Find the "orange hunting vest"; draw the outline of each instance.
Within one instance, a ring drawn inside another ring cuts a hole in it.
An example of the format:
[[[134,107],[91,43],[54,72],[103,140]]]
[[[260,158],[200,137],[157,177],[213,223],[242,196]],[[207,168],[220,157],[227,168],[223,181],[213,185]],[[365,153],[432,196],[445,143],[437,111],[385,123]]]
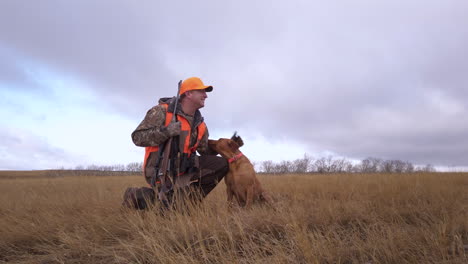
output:
[[[189,158],[193,154],[194,154],[202,138],[206,131],[206,126],[205,122],[201,122],[196,128],[198,133],[197,135],[197,139],[194,145],[190,147],[191,128],[190,124],[187,119],[180,115],[176,115],[177,120],[181,123],[181,131],[187,131],[184,138],[181,133],[180,139],[179,137],[180,142],[184,142],[183,149],[178,150],[183,154],[182,156]],[[145,147],[145,154],[143,166],[143,171],[145,171],[147,161],[149,157],[152,152],[156,152],[159,150],[159,146],[152,146],[148,147]],[[171,121],[172,121],[173,113],[167,111],[168,107],[168,104],[161,104],[166,108],[166,113],[165,126],[168,126]]]

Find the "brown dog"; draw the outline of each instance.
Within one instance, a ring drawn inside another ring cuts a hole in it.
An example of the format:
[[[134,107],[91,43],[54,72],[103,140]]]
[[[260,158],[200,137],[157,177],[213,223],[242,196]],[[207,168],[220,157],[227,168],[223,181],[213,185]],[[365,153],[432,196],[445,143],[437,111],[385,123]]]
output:
[[[221,138],[218,140],[209,140],[209,146],[216,151],[229,162],[229,172],[225,177],[225,181],[227,188],[227,192],[229,207],[233,203],[232,199],[235,197],[239,205],[249,208],[254,201],[264,201],[273,206],[271,198],[263,189],[258,180],[253,166],[250,161],[239,149],[243,144],[242,139],[235,133],[231,139]]]

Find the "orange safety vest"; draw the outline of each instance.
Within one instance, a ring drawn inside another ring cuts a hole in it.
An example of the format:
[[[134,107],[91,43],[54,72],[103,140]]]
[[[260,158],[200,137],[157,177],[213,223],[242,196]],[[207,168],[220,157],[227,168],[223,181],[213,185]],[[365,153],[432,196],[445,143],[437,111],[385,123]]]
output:
[[[189,158],[195,152],[202,138],[206,131],[206,126],[205,122],[201,122],[197,127],[197,133],[198,131],[197,139],[194,145],[190,147],[191,129],[190,124],[187,119],[180,115],[176,115],[177,120],[181,123],[181,131],[187,131],[185,138],[182,137],[182,132],[179,139],[181,142],[184,141],[183,149],[178,150],[186,155],[181,155]],[[145,172],[147,160],[152,152],[156,152],[159,150],[159,146],[151,146],[149,147],[145,147],[145,154],[143,166],[143,171]],[[167,111],[168,107],[168,104],[162,104],[166,110],[166,115],[165,124],[166,128],[170,123],[172,121],[173,113]]]

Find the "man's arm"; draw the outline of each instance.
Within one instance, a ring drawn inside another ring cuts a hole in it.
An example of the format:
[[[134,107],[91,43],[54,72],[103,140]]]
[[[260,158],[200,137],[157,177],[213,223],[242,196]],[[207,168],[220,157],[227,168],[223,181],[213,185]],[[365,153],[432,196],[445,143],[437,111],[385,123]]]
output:
[[[169,138],[170,134],[166,127],[164,125],[166,117],[166,111],[164,107],[159,105],[150,109],[147,113],[144,119],[132,134],[131,136],[133,141],[135,145],[142,147],[157,146],[164,142]]]
[[[206,129],[205,133],[201,140],[197,149],[200,155],[217,155],[218,153],[209,147],[208,142],[209,134],[208,129]]]

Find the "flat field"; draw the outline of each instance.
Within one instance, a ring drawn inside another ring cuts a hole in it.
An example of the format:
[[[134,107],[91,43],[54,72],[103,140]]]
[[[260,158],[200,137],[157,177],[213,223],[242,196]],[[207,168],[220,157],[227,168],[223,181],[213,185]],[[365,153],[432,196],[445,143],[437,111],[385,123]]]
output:
[[[42,173],[0,172],[0,262],[17,263],[269,263],[468,263],[468,173],[356,174],[259,175],[260,181],[274,198],[276,209],[256,205],[250,210],[227,210],[224,182],[220,183],[200,206],[192,207],[188,213],[172,212],[162,217],[157,210],[141,212],[121,209],[122,195],[126,187],[146,185],[142,176],[79,176]]]

